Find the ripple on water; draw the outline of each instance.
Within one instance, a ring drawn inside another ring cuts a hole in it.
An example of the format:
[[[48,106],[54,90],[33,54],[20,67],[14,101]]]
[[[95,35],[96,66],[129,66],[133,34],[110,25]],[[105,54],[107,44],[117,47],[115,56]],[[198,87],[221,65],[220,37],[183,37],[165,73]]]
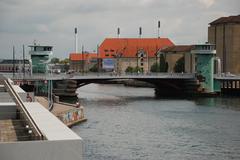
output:
[[[236,108],[240,106],[239,99],[231,99],[232,102],[224,102],[229,99],[216,99],[212,100],[200,99],[193,100],[179,99],[155,99],[153,89],[139,88],[134,88],[130,90],[126,87],[113,85],[95,85],[86,86],[78,90],[81,102],[85,107],[86,114],[88,121],[72,128],[84,139],[84,158],[90,160],[108,160],[112,159],[123,160],[146,160],[144,159],[153,160],[160,159],[183,160],[187,159],[206,160],[210,159],[213,160],[240,159],[240,112]]]

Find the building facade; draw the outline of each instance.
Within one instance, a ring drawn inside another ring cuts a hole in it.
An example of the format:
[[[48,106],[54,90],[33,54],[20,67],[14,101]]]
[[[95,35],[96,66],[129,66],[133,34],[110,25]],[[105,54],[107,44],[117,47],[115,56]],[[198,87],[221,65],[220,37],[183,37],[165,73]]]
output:
[[[23,73],[25,70],[25,73],[30,73],[31,67],[29,62],[30,61],[26,59],[23,61],[24,60],[14,59],[16,60],[8,59],[3,59],[1,60],[0,61],[0,72],[8,72]]]
[[[92,67],[98,63],[98,55],[95,53],[70,53],[69,57],[70,63],[70,70],[77,72],[88,72]]]
[[[210,23],[208,29],[208,42],[209,42],[216,45],[216,56],[220,58],[222,62],[222,71],[225,72],[230,72],[235,74],[239,74],[240,72],[240,20],[240,15],[235,16],[223,17],[222,17]]]
[[[169,66],[168,67],[168,72],[172,73],[175,72],[175,66],[179,59],[180,60],[182,57],[184,61],[184,63],[181,69],[179,69],[183,71],[181,72],[190,73],[194,73],[195,71],[195,55],[191,54],[191,49],[192,51],[193,47],[192,45],[175,45],[161,50],[160,53],[163,54],[164,54],[166,61],[167,62]]]
[[[102,43],[99,48],[99,53],[101,58],[103,59],[107,58],[110,59],[114,59],[115,61],[114,71],[118,73],[119,74],[125,73],[125,72],[128,67],[135,68],[137,67],[139,69],[144,73],[149,73],[152,65],[155,63],[159,62],[158,52],[162,49],[174,45],[172,41],[167,38],[106,38]]]
[[[48,69],[47,66],[50,61],[50,57],[53,53],[53,46],[45,46],[34,44],[29,46],[30,48],[29,54],[31,58],[32,64],[32,73],[46,73]]]

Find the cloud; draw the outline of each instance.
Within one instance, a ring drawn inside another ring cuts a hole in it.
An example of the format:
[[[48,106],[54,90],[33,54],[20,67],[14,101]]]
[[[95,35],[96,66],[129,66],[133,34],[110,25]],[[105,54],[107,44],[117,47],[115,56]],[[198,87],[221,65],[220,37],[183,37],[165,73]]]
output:
[[[215,0],[197,0],[201,3],[207,8],[211,7],[215,2]]]
[[[102,42],[107,37],[116,37],[116,28],[121,27],[121,37],[138,37],[138,27],[143,27],[143,37],[157,37],[157,21],[161,20],[161,26],[160,33],[161,37],[168,37],[177,44],[184,44],[207,41],[207,31],[208,23],[221,16],[228,16],[234,14],[239,14],[239,0],[216,0],[173,0],[169,1],[151,0],[65,0],[43,0],[39,1],[25,0],[0,0],[0,38],[1,58],[8,56],[11,51],[12,45],[19,45],[32,43],[35,38],[41,44],[47,44],[54,45],[54,52],[56,57],[67,57],[69,52],[74,51],[74,39],[73,30],[75,26],[78,27],[79,35],[79,46],[84,45],[86,50],[96,50],[96,46]]]
[[[44,24],[40,24],[36,26],[37,31],[44,33],[46,33],[50,31],[48,26]]]

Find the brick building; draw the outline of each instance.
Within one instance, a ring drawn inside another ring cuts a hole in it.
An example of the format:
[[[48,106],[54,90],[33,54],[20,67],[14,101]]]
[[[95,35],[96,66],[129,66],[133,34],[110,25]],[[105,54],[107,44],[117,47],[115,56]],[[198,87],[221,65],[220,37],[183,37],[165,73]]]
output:
[[[99,53],[101,58],[103,59],[107,58],[108,59],[114,59],[115,61],[115,65],[114,70],[118,73],[124,73],[128,67],[139,67],[144,73],[148,73],[149,72],[151,67],[154,63],[159,62],[159,54],[158,54],[161,49],[169,47],[174,45],[172,41],[167,38],[106,38],[102,43],[99,48]]]
[[[222,64],[222,71],[225,72],[230,72],[235,74],[239,74],[240,72],[240,20],[240,15],[235,16],[223,17],[222,17],[210,23],[210,25],[208,28],[208,42],[213,43],[211,44],[216,44],[216,48],[217,56],[221,58]]]
[[[70,63],[70,70],[74,70],[76,72],[88,72],[91,67],[93,67],[93,65],[97,64],[97,61],[98,57],[96,53],[70,53],[69,57]]]

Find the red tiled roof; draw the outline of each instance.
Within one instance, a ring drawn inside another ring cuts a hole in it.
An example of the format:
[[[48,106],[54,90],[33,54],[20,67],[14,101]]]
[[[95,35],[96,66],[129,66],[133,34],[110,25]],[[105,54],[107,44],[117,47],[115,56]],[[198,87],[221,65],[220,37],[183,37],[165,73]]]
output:
[[[167,38],[106,38],[102,43],[99,48],[100,57],[103,58],[112,58],[118,55],[121,55],[121,57],[136,57],[137,51],[141,49],[142,49],[148,53],[149,57],[155,57],[155,53],[160,49],[174,45],[172,41]]]
[[[238,16],[234,16],[224,17],[218,18],[218,19],[210,23],[210,25],[222,24],[227,23],[240,23],[240,15],[236,15]]]
[[[97,54],[95,53],[82,53],[84,54],[80,53],[70,53],[69,58],[71,61],[75,61],[86,60],[90,59],[97,58]]]
[[[171,46],[161,50],[163,52],[175,52],[173,53],[182,52],[190,52],[192,50],[193,46],[191,45],[174,45],[176,46]]]

